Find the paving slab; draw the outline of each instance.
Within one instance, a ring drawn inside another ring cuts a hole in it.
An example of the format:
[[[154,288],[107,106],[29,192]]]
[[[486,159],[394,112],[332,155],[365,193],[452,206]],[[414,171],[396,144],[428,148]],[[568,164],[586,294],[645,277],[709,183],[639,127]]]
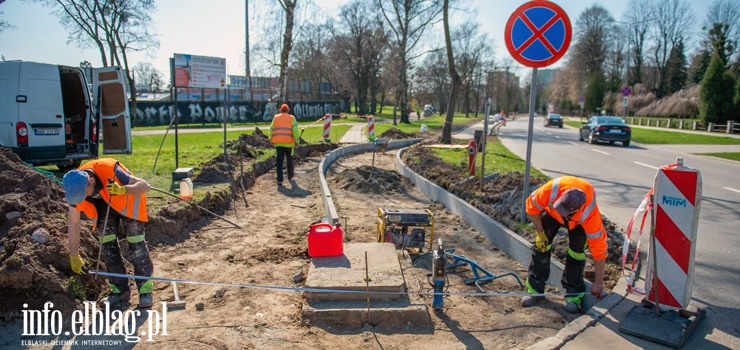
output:
[[[313,258],[309,268],[305,287],[317,289],[357,291],[359,293],[323,292],[305,292],[308,303],[323,301],[372,300],[404,299],[406,290],[405,282],[395,247],[392,243],[345,243],[344,248],[344,254],[336,257],[323,257]],[[366,291],[375,292],[382,292],[382,294],[367,294]],[[367,273],[371,281],[366,284],[365,278]]]

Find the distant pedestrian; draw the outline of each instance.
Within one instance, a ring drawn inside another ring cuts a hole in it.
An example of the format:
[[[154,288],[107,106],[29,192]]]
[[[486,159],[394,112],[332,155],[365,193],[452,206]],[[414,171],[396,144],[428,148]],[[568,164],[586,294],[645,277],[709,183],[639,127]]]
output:
[[[271,133],[271,144],[275,147],[277,162],[277,185],[282,187],[283,177],[283,161],[287,157],[287,165],[288,181],[292,180],[294,176],[294,161],[293,159],[295,147],[300,141],[300,133],[296,118],[292,115],[288,113],[290,110],[287,104],[282,104],[280,108],[281,113],[274,116],[270,129]]]

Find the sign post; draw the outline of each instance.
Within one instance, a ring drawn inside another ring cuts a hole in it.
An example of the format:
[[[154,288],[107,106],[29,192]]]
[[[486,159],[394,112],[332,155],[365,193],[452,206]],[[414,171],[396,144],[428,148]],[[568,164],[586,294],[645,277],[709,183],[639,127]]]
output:
[[[175,93],[175,106],[177,105],[177,88],[212,88],[217,90],[217,95],[220,95],[220,89],[225,89],[226,73],[225,58],[192,55],[175,53],[172,62],[171,70],[175,73],[171,77],[173,89]],[[177,114],[177,110],[175,107],[175,159],[176,167],[179,167],[178,126],[179,122]],[[224,154],[226,154],[226,130],[227,116],[226,112],[224,115]],[[225,107],[225,111],[229,111]]]
[[[632,92],[631,88],[629,86],[625,86],[621,88],[621,93],[624,98],[623,101],[624,110],[623,108],[623,117],[625,117],[626,119],[627,113],[628,99]]]
[[[569,18],[563,9],[551,2],[543,0],[535,0],[526,3],[517,8],[508,20],[505,29],[505,40],[507,49],[514,59],[525,66],[533,68],[530,96],[527,151],[524,180],[520,222],[525,222],[526,215],[525,202],[529,194],[529,183],[536,94],[537,78],[537,68],[546,67],[553,64],[563,57],[569,47],[572,35],[572,30]]]

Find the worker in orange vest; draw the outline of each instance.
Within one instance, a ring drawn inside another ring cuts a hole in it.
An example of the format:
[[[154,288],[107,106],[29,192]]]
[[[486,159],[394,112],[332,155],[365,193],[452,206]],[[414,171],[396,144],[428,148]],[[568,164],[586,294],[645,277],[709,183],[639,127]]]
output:
[[[111,157],[88,162],[76,169],[66,173],[63,178],[63,183],[66,199],[69,205],[68,216],[68,235],[71,267],[73,272],[77,274],[86,273],[86,264],[79,254],[80,228],[80,218],[82,213],[95,222],[94,231],[96,227],[103,229],[101,253],[108,272],[123,275],[127,274],[117,239],[117,233],[122,226],[129,245],[128,253],[134,268],[134,274],[138,276],[153,276],[153,266],[145,239],[145,224],[148,220],[146,205],[146,194],[151,188],[147,181],[134,176],[127,168]],[[111,293],[103,302],[108,302],[112,308],[130,299],[128,277],[108,277]],[[139,294],[139,308],[150,308],[153,303],[152,293],[154,284],[151,280],[135,279]]]
[[[282,104],[280,108],[281,113],[274,116],[270,129],[271,133],[271,143],[276,150],[277,166],[277,183],[278,187],[282,186],[283,178],[283,161],[287,157],[287,165],[288,181],[292,180],[294,176],[294,163],[293,158],[295,147],[300,141],[300,137],[298,125],[295,116],[289,114],[290,109],[287,104]]]
[[[526,283],[529,294],[543,294],[550,272],[551,244],[562,225],[568,230],[569,247],[561,283],[566,292],[565,310],[571,313],[578,313],[585,290],[584,275],[585,263],[585,248],[587,244],[594,260],[595,277],[590,293],[600,299],[603,291],[603,283],[605,264],[607,254],[606,232],[603,226],[601,215],[595,199],[595,191],[591,184],[584,180],[573,176],[564,176],[552,180],[535,190],[526,201],[526,210],[536,231],[536,238]],[[524,307],[534,306],[544,296],[524,296],[521,302]]]

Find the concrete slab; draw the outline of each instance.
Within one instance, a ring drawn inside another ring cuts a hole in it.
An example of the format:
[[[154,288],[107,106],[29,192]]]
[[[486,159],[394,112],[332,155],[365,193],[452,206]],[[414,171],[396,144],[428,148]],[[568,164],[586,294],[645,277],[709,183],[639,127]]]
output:
[[[364,300],[376,300],[404,299],[406,288],[397,253],[392,243],[346,243],[344,247],[344,252],[343,256],[313,258],[309,268],[305,287],[319,289],[382,292],[387,294],[305,292],[308,303],[323,301]],[[365,282],[366,272],[366,265],[368,274],[371,280],[368,286]],[[367,266],[365,259],[365,253],[367,253]]]
[[[335,327],[359,328],[366,324],[374,326],[381,325],[387,328],[401,330],[411,327],[428,327],[432,326],[431,316],[426,304],[412,304],[405,300],[382,300],[380,301],[371,301],[369,307],[366,301],[328,301],[309,303],[304,304],[302,311],[302,321],[304,325],[310,324],[315,326],[328,325]]]

